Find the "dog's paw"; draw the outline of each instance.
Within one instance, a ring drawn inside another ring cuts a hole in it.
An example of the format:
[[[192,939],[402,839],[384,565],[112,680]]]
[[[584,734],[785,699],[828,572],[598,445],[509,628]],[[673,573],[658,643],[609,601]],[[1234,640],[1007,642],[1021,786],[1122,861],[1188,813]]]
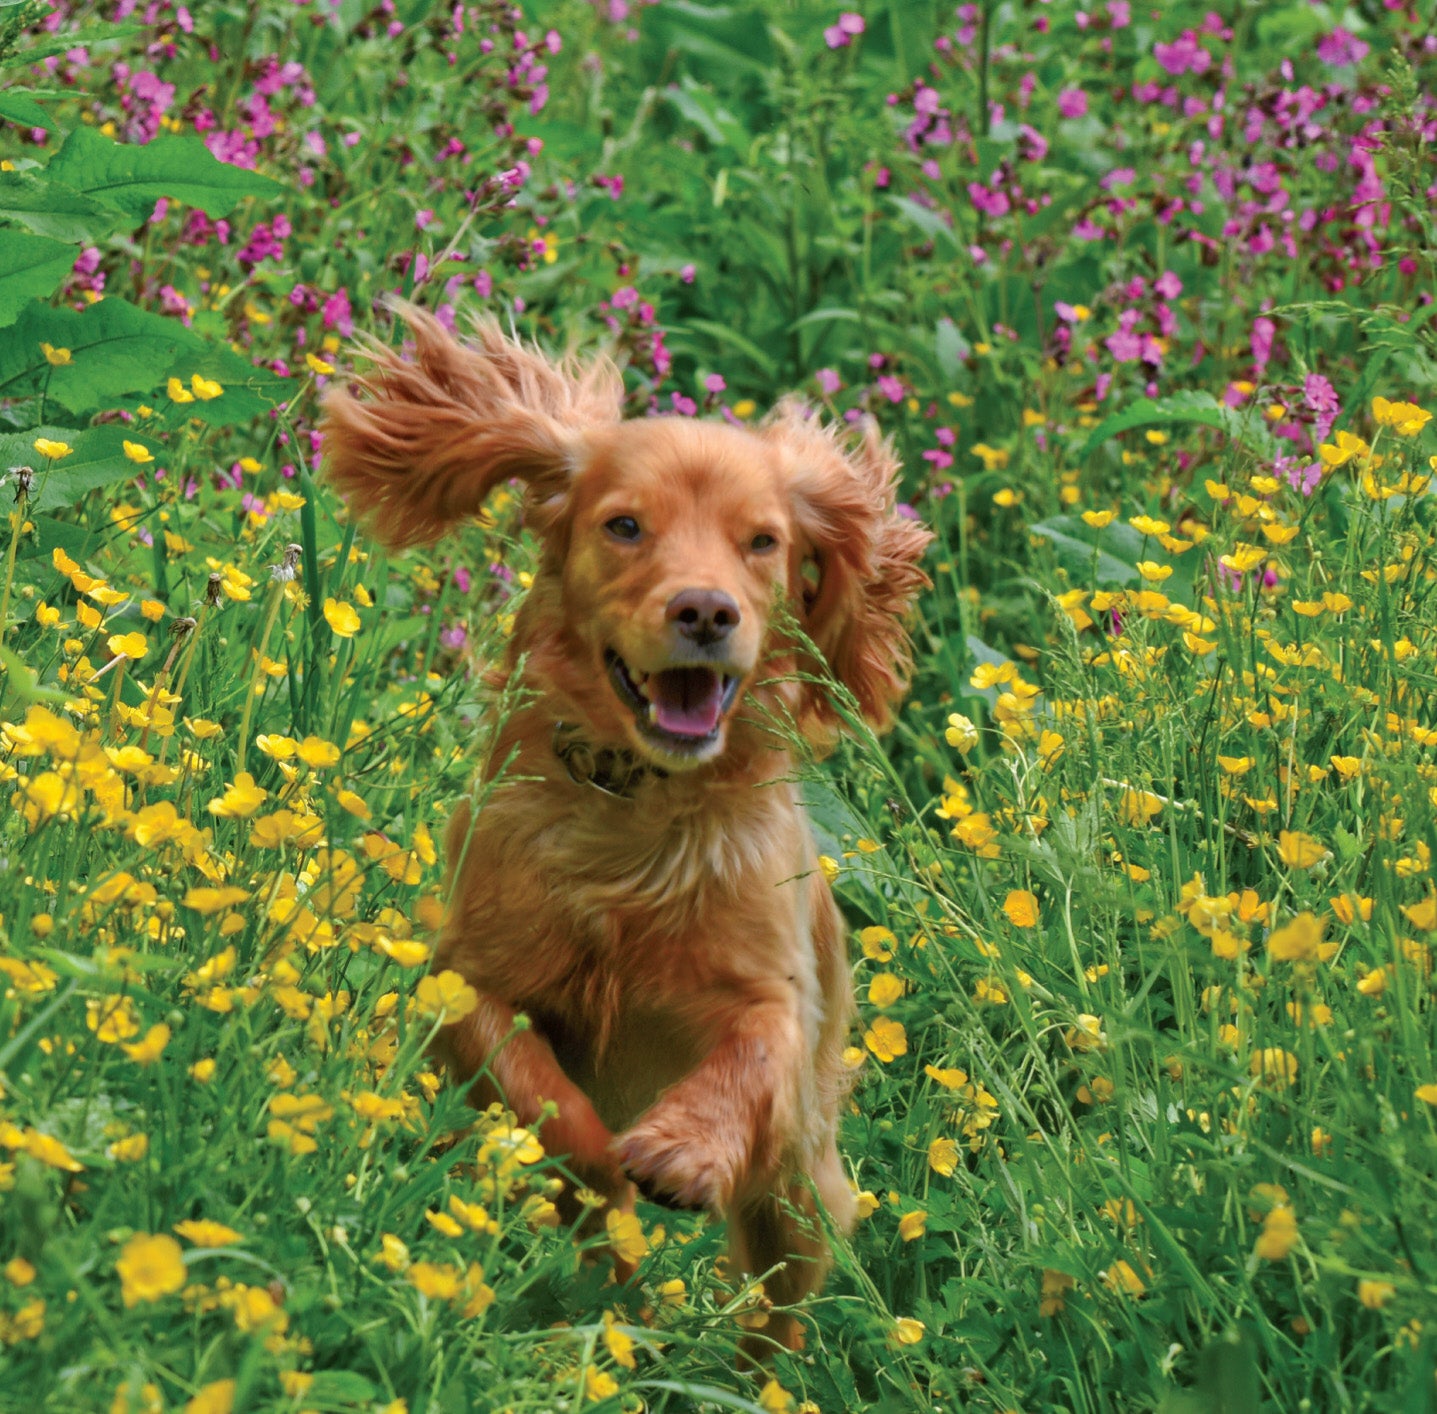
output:
[[[722,1212],[734,1189],[739,1163],[738,1156],[722,1143],[722,1137],[682,1116],[671,1116],[656,1108],[615,1139],[613,1149],[619,1165],[646,1198],[672,1206]]]

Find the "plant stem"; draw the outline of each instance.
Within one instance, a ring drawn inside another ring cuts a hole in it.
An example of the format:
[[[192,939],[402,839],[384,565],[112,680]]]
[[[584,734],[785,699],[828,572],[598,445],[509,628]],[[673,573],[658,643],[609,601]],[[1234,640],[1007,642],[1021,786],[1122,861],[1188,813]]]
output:
[[[271,585],[265,620],[254,660],[254,671],[247,688],[245,704],[240,726],[236,767],[237,774],[245,769],[245,761],[248,743],[248,736],[255,697],[259,694],[264,673],[263,665],[269,641],[283,597],[283,584],[277,581]]]

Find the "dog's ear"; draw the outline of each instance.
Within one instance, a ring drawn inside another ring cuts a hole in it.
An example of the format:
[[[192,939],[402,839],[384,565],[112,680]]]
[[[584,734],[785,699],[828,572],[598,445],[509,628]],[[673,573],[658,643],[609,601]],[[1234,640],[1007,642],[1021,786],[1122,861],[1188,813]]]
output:
[[[619,421],[622,415],[622,382],[613,364],[601,359],[582,369],[557,363],[505,336],[492,321],[479,325],[473,344],[459,342],[433,317],[410,305],[396,305],[414,338],[409,357],[371,339],[360,346],[374,366],[363,376],[326,392],[321,425],[329,478],[379,540],[392,547],[432,542],[480,509],[491,490],[512,477],[524,482],[541,525],[562,504],[588,428]]]
[[[911,674],[912,652],[905,621],[918,593],[931,583],[919,564],[933,535],[916,520],[899,514],[895,504],[899,463],[891,445],[868,423],[856,448],[845,450],[835,429],[823,427],[803,404],[790,400],[778,405],[761,430],[784,457],[797,537],[790,579],[796,590],[795,610],[808,636],[822,652],[832,675],[851,691],[866,721],[879,731],[888,727]],[[808,729],[820,742],[831,735],[839,719],[826,694],[814,691],[807,705]]]

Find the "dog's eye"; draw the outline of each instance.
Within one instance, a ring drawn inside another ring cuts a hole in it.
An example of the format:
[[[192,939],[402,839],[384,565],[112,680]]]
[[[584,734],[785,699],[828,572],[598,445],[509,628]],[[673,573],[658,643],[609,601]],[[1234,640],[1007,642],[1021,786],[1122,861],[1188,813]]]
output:
[[[616,538],[625,541],[635,541],[640,537],[641,527],[635,518],[626,516],[618,516],[606,522],[604,528]]]
[[[776,537],[765,533],[761,533],[754,536],[750,542],[749,548],[751,552],[760,553],[773,549],[777,544]]]

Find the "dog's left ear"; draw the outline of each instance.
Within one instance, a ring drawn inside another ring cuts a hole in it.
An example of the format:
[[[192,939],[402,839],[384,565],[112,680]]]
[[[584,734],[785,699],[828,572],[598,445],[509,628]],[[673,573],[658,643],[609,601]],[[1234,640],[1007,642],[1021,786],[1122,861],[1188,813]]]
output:
[[[845,451],[834,428],[825,428],[803,404],[791,399],[779,405],[760,430],[784,459],[797,537],[789,582],[795,586],[795,610],[807,634],[824,654],[831,674],[852,693],[866,721],[880,732],[887,728],[910,679],[913,655],[905,621],[918,593],[931,584],[920,563],[933,535],[917,521],[899,514],[896,508],[896,480],[900,465],[891,445],[868,423],[857,446]],[[840,718],[825,694],[813,692],[805,714],[820,740],[831,735]],[[817,578],[811,583],[802,572],[810,564]]]
[[[582,452],[585,433],[621,420],[623,381],[611,363],[602,358],[582,367],[552,360],[504,335],[492,320],[478,324],[473,341],[460,343],[431,314],[400,302],[394,307],[407,325],[414,346],[407,356],[370,338],[358,346],[373,361],[369,373],[327,389],[321,426],[329,479],[382,543],[394,547],[431,543],[480,510],[492,489],[511,478],[523,482],[533,525],[539,530],[556,523]]]

